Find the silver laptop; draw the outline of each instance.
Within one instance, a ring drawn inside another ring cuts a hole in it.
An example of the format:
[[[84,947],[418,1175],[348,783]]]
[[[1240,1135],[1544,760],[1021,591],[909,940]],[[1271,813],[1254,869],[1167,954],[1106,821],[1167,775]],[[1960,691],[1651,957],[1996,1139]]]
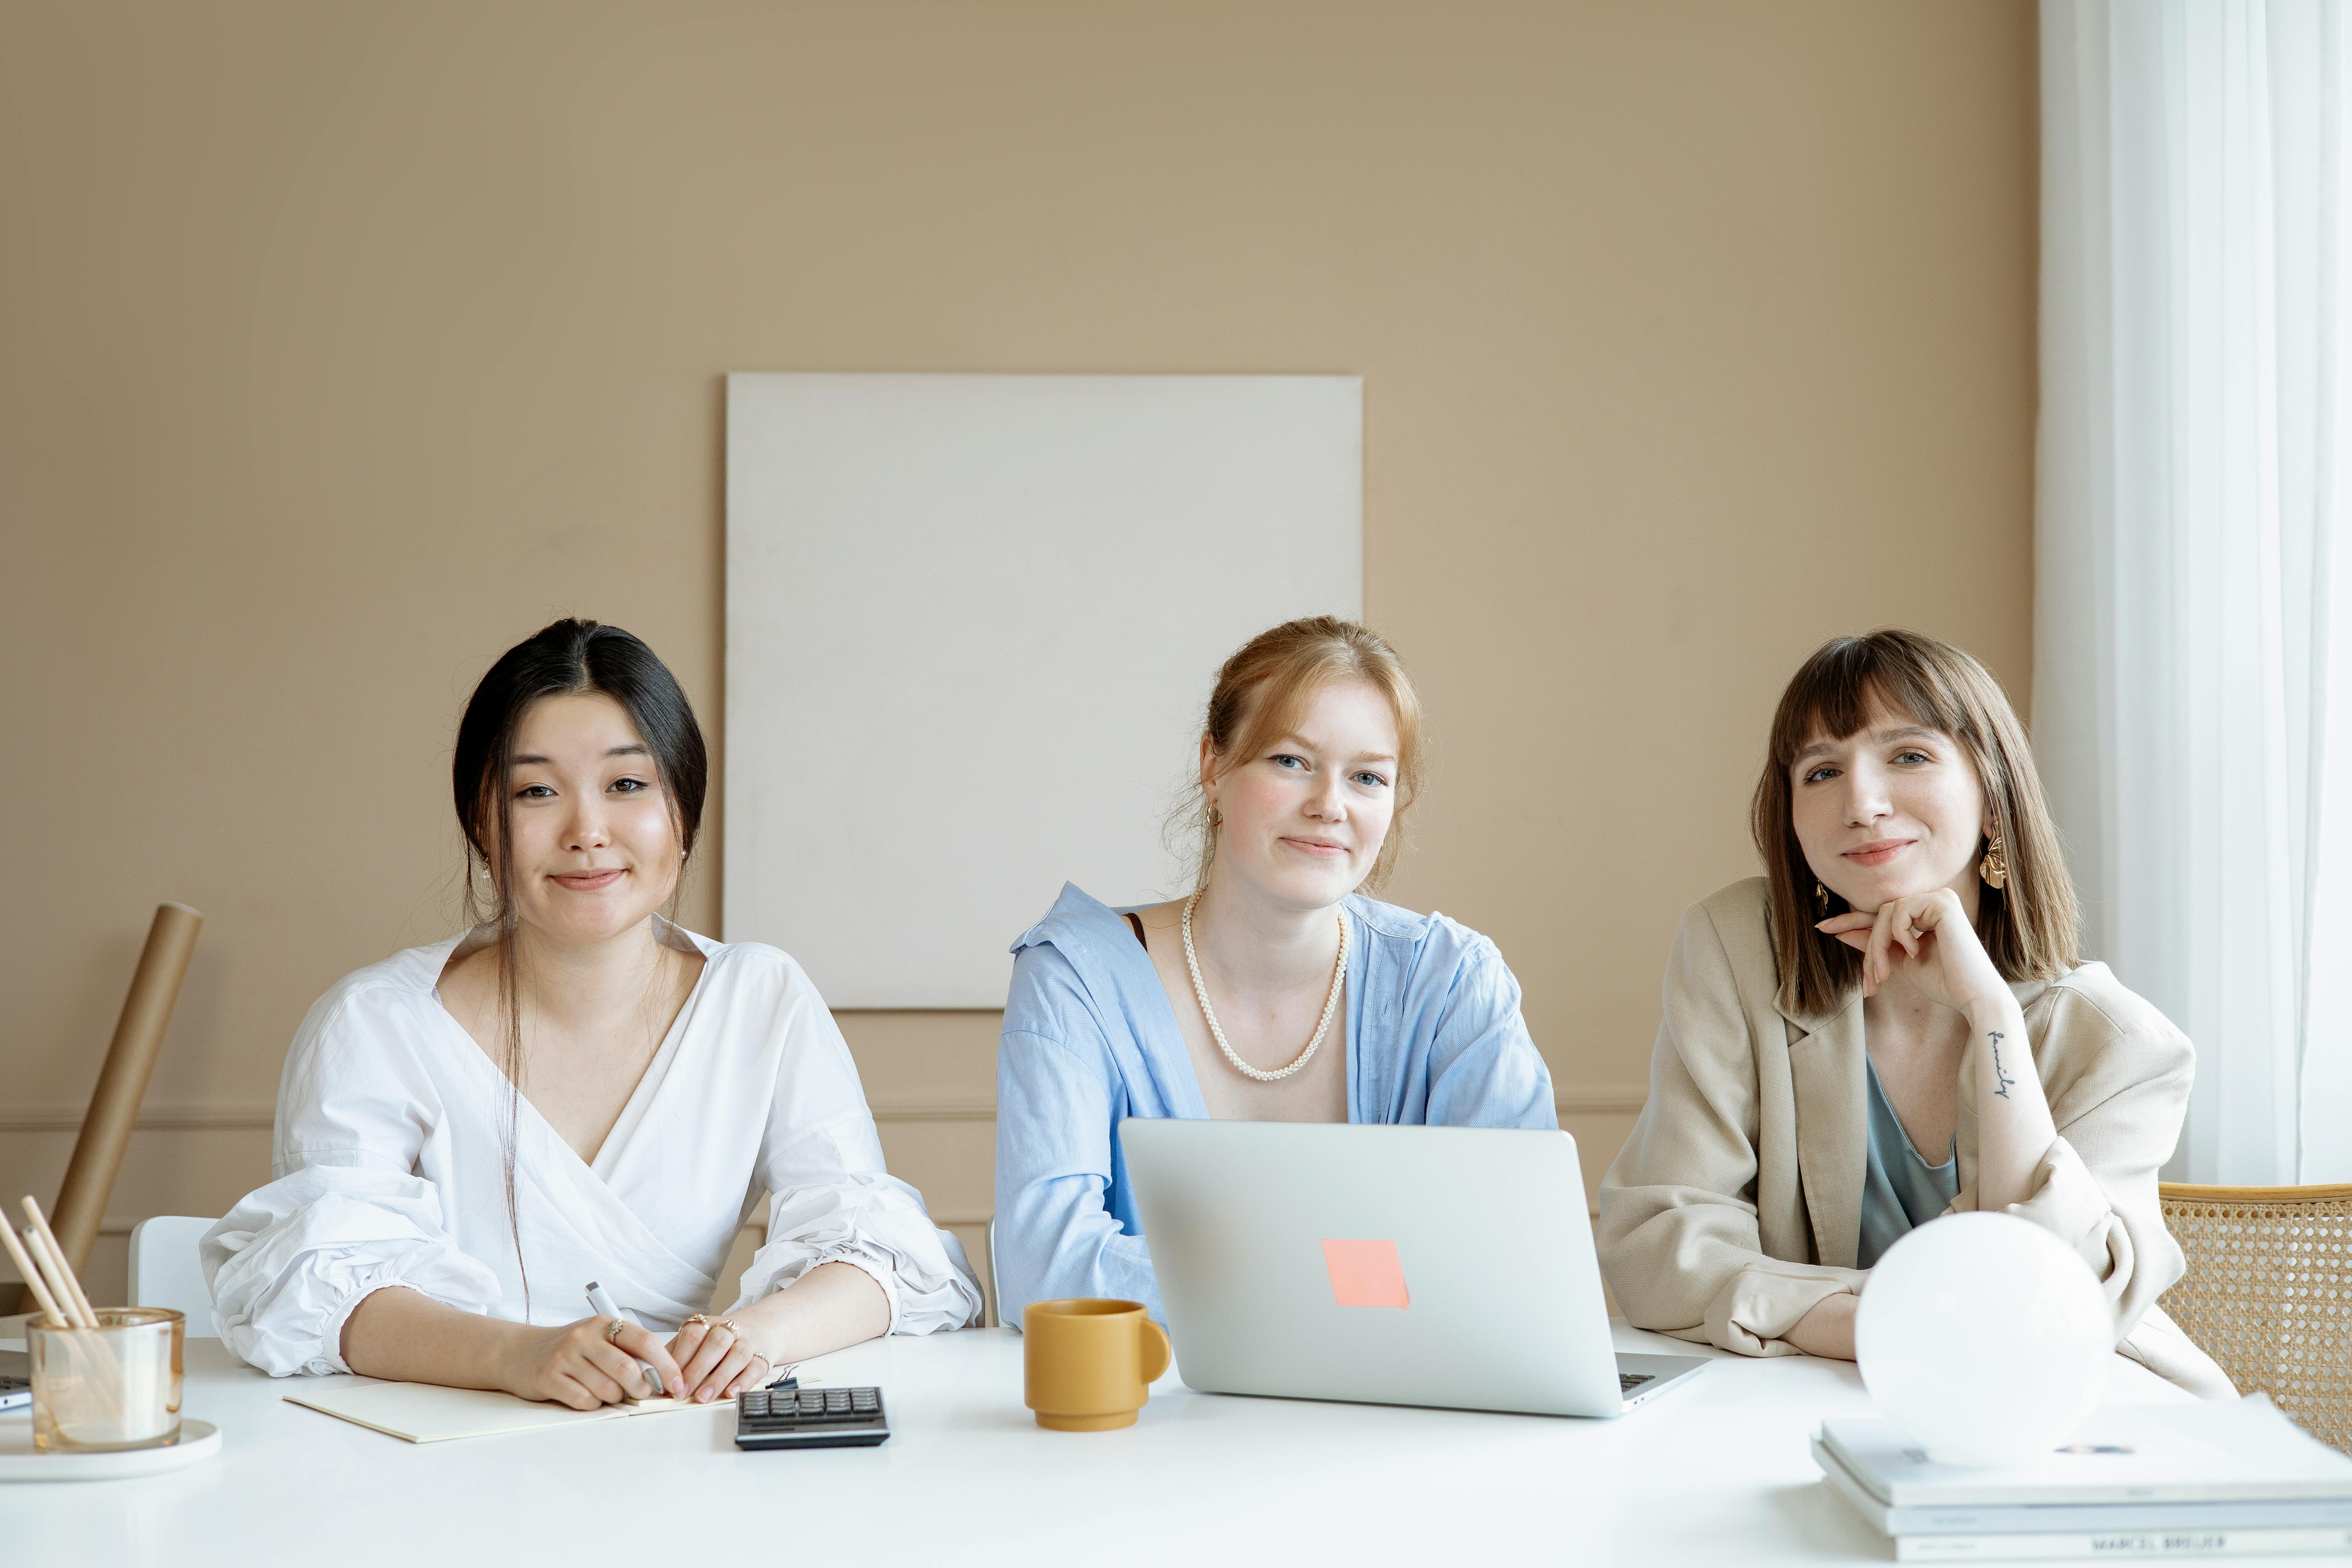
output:
[[[1613,1353],[1574,1139],[1559,1131],[1128,1118],[1118,1127],[1181,1378],[1195,1391],[1587,1416],[1614,1416],[1690,1378],[1709,1358]]]

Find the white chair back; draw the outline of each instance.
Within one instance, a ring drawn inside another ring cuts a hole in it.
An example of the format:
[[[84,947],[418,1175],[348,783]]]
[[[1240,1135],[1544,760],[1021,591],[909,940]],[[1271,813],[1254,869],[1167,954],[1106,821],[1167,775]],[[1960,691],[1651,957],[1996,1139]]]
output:
[[[998,1326],[1004,1326],[1002,1312],[996,1258],[996,1221],[992,1217],[987,1229],[988,1268],[988,1315],[995,1320]]]
[[[157,1216],[140,1221],[131,1235],[128,1281],[129,1305],[177,1309],[186,1319],[185,1331],[187,1338],[217,1338],[209,1292],[199,1266],[198,1242],[216,1221],[203,1217]]]

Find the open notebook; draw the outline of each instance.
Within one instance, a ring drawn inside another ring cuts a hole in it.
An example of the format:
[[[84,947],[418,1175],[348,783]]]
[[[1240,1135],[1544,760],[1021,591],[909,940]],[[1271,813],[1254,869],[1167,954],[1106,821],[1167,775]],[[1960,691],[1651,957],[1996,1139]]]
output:
[[[284,1398],[290,1402],[415,1444],[543,1429],[685,1409],[733,1409],[733,1401],[714,1401],[707,1405],[667,1398],[650,1399],[582,1412],[551,1403],[530,1402],[505,1393],[353,1377],[338,1377]]]

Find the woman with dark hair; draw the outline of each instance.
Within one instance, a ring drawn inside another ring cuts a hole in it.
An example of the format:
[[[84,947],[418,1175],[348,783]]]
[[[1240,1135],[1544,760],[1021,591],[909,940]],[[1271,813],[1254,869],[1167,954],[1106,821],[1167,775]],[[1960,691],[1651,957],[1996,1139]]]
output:
[[[2080,1256],[2105,1287],[2120,1352],[2194,1393],[2230,1397],[2228,1379],[2155,1305],[2185,1268],[2158,1209],[2156,1171],[2174,1150],[2194,1068],[2190,1042],[2156,1009],[2078,952],[2078,905],[2022,729],[1991,674],[1962,650],[1910,632],[1836,638],[1808,659],[1781,697],[1750,821],[1768,875],[1727,887],[1686,911],[1669,959],[1648,1102],[1601,1186],[1596,1241],[1612,1289],[1633,1324],[1751,1355],[1806,1353],[1853,1360],[1854,1308],[1868,1269],[1904,1234],[1948,1212],[2003,1211],[2043,1226]]]
[[[298,1032],[280,1082],[272,1183],[247,1197],[204,1238],[202,1258],[228,1347],[271,1374],[342,1373],[504,1391],[584,1409],[648,1394],[638,1362],[653,1365],[670,1396],[712,1400],[768,1381],[777,1367],[889,1331],[921,1333],[975,1321],[982,1303],[958,1242],[931,1225],[917,1192],[888,1175],[852,1061],[825,1005],[794,962],[771,946],[709,942],[665,919],[697,838],[709,769],[703,740],[683,690],[646,644],[619,628],[565,619],[507,652],[477,687],[459,726],[452,783],[468,851],[472,930],[349,974],[315,1004]],[[702,1316],[737,1232],[763,1190],[774,1196],[766,1235],[725,1318]],[[640,1321],[577,1314],[591,1280]]]

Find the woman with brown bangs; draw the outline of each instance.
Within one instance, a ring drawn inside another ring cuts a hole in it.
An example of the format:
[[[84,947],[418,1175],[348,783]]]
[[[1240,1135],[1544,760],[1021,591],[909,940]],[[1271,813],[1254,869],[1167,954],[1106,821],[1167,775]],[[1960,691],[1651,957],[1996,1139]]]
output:
[[[1869,1268],[1903,1234],[1948,1212],[2006,1211],[2048,1228],[2092,1268],[2114,1309],[2118,1352],[2201,1396],[2231,1396],[2225,1376],[2154,1304],[2185,1268],[2158,1207],[2157,1169],[2174,1151],[2194,1071],[2191,1043],[2154,1007],[2079,953],[2079,908],[2021,726],[1991,675],[1968,653],[1916,633],[1885,630],[1832,641],[1810,658],[1782,695],[1752,808],[1752,829],[1768,874],[1729,886],[1686,911],[1668,961],[1647,1105],[1602,1184],[1597,1240],[1608,1281],[1632,1323],[1744,1354],[1853,1357],[1853,1312]]]

